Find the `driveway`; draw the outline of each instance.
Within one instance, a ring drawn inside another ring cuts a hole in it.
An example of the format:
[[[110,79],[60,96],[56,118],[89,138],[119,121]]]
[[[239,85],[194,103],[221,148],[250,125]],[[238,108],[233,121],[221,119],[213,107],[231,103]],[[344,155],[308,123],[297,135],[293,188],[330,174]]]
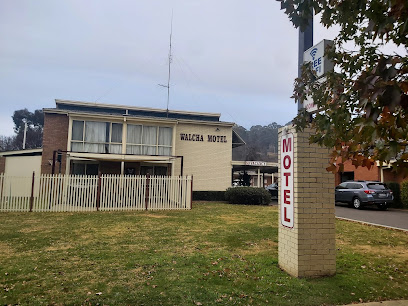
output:
[[[337,204],[335,211],[336,217],[365,222],[389,227],[401,229],[408,231],[408,210],[387,209],[387,211],[383,211],[379,210],[375,207],[365,207],[361,210],[356,209],[347,207],[347,205]]]

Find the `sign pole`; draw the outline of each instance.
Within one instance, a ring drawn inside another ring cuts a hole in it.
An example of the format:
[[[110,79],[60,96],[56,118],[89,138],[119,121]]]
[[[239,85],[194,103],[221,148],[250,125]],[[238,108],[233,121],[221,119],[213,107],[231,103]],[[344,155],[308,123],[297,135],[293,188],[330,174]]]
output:
[[[299,28],[298,50],[298,78],[300,78],[302,73],[302,66],[304,62],[304,52],[313,46],[313,13],[312,15],[308,21],[308,25],[306,29],[303,31]],[[303,104],[298,101],[298,111],[301,111],[303,108]]]

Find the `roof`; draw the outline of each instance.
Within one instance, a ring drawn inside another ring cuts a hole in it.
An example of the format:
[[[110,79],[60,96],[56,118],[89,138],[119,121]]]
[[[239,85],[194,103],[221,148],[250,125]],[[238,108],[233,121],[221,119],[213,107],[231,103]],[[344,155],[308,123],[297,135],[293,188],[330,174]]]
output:
[[[41,148],[37,149],[30,149],[22,150],[8,151],[0,152],[0,156],[37,156],[42,155],[42,153],[43,149]]]
[[[221,114],[217,113],[192,112],[184,111],[160,109],[142,107],[108,104],[94,103],[78,101],[64,100],[56,99],[56,108],[48,109],[44,109],[44,112],[51,112],[56,111],[70,113],[81,113],[105,115],[110,115],[134,117],[144,117],[168,119],[201,121],[212,122],[220,122],[220,118]]]

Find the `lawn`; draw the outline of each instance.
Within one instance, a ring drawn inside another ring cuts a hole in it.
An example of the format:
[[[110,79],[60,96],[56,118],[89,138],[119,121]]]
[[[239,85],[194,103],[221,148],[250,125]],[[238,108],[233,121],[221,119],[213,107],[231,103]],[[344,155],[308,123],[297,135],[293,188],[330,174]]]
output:
[[[334,277],[315,279],[298,279],[290,277],[278,268],[277,251],[278,214],[276,207],[262,207],[221,204],[196,203],[191,211],[126,212],[62,213],[0,213],[0,304],[94,304],[181,305],[241,304],[304,305],[343,304],[362,301],[376,301],[394,299],[408,299],[408,234],[344,221],[337,221],[337,273]]]

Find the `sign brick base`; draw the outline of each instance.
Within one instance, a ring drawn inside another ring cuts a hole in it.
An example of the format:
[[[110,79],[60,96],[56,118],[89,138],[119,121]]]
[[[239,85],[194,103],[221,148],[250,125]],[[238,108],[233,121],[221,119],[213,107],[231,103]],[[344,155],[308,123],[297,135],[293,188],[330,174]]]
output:
[[[329,150],[314,144],[309,144],[308,140],[313,130],[307,128],[302,132],[297,132],[292,125],[279,129],[279,161],[281,165],[281,158],[287,154],[283,150],[288,151],[288,135],[293,138],[292,148],[293,152],[293,190],[285,191],[284,184],[288,182],[283,175],[286,168],[289,164],[288,157],[280,168],[279,201],[279,242],[278,246],[279,258],[279,266],[289,274],[296,277],[317,277],[334,275],[336,270],[335,236],[334,175],[326,170],[328,163]],[[293,226],[289,227],[281,220],[290,218],[282,208],[293,204]],[[283,147],[283,139],[287,139]]]

